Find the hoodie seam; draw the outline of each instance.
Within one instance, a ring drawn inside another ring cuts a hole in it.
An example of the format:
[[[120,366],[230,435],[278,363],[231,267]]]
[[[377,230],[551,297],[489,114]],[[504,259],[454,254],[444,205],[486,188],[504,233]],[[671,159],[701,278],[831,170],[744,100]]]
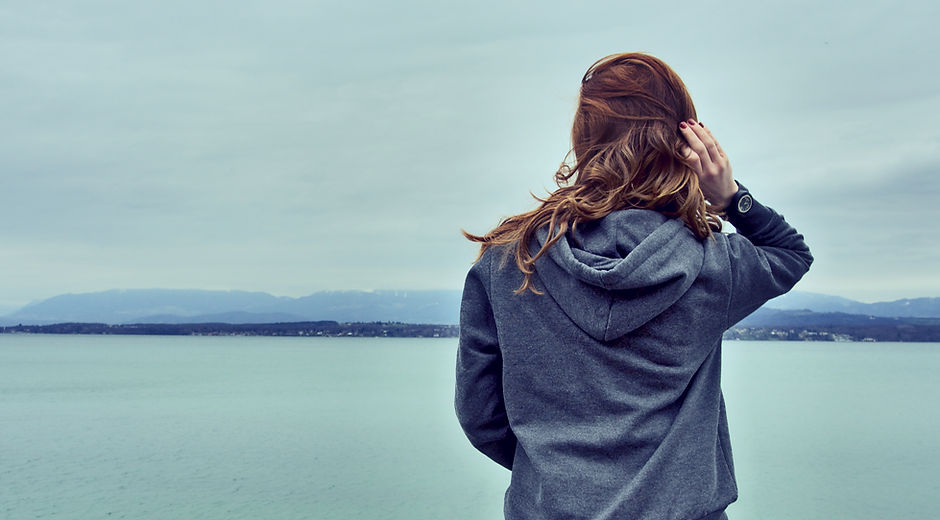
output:
[[[609,341],[615,338],[609,338],[611,326],[611,322],[613,318],[613,309],[614,303],[613,298],[608,299],[607,314],[607,322],[605,327],[604,336],[604,341]]]
[[[732,305],[732,300],[734,292],[734,271],[732,263],[730,247],[730,242],[727,236],[723,236],[725,255],[727,259],[728,287],[728,293],[726,299],[724,322],[723,330],[726,330],[734,324],[730,323],[730,313]]]

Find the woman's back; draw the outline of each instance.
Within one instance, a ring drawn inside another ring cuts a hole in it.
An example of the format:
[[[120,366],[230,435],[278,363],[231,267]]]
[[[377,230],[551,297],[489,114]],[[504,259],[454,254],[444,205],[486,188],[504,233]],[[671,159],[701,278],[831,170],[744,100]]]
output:
[[[733,273],[768,276],[767,265],[775,267],[763,290],[780,290],[794,284],[805,271],[806,261],[799,253],[733,255],[739,248],[758,249],[748,244],[732,244],[742,237],[719,236],[700,241],[679,221],[648,210],[623,210],[581,228],[577,242],[569,236],[538,261],[535,287],[545,294],[512,293],[521,282],[522,272],[503,262],[501,250],[490,250],[471,270],[465,291],[458,376],[458,411],[471,439],[514,471],[506,505],[508,518],[699,518],[723,509],[737,497],[720,384],[720,338],[730,321],[769,294],[754,294],[732,305]],[[500,433],[491,429],[496,419],[479,412],[492,407],[495,394],[501,394],[511,435],[494,444]],[[788,225],[776,242],[801,242]],[[488,379],[503,386],[483,391],[478,382]]]

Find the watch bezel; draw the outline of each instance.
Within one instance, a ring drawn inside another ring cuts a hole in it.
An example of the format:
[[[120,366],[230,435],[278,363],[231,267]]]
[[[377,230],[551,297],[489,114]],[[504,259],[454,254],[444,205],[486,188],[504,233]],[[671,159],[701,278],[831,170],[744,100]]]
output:
[[[746,214],[753,206],[753,199],[749,192],[744,192],[737,199],[735,206],[736,209],[739,214]]]

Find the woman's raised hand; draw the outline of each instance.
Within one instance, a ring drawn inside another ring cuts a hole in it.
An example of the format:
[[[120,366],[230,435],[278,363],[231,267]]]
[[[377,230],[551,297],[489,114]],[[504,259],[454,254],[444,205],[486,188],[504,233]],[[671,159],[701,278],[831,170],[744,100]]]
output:
[[[719,211],[724,210],[728,205],[732,196],[739,190],[732,176],[732,170],[729,159],[711,133],[703,124],[691,119],[685,122],[680,123],[679,128],[681,134],[689,145],[686,151],[686,161],[698,177],[701,189],[706,199]]]

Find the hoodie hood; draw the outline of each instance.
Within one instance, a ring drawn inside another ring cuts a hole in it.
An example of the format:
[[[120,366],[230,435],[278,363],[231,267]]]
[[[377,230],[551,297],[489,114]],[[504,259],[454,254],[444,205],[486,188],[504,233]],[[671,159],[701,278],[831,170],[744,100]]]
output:
[[[576,325],[597,340],[610,341],[637,329],[665,311],[687,292],[703,267],[704,246],[680,220],[667,217],[655,211],[630,209],[614,212],[602,219],[579,225],[576,233],[569,232],[536,261],[536,270],[544,288]],[[547,227],[538,230],[532,249],[533,255],[547,240]]]

